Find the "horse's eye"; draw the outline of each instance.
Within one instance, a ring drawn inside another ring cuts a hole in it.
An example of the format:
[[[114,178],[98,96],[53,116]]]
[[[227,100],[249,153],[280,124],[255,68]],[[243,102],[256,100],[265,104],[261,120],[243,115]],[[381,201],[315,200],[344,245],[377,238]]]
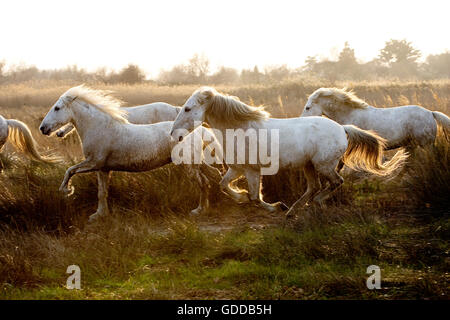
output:
[[[190,112],[192,110],[189,108],[185,108],[185,112]]]
[[[55,109],[55,111],[59,111],[60,109],[60,107],[56,106]]]
[[[308,111],[312,108],[310,107],[306,107],[305,110]]]

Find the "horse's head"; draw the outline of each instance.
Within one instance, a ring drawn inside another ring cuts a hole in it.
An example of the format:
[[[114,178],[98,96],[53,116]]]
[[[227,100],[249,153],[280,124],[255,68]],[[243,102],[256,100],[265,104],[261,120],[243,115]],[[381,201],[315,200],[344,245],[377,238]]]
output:
[[[317,90],[312,94],[309,97],[303,111],[301,115],[301,117],[313,116],[320,116],[324,115],[324,110],[328,105],[332,103],[332,101],[329,96],[326,96],[322,95],[323,88]]]
[[[77,96],[73,96],[65,93],[61,96],[46,115],[40,125],[40,129],[43,134],[48,135],[60,128],[64,125],[71,121],[73,115],[71,110],[70,105],[76,100]]]
[[[171,134],[172,138],[176,141],[182,141],[184,137],[202,124],[205,119],[205,114],[207,106],[214,94],[215,90],[212,88],[205,87],[207,88],[202,88],[196,91],[190,96],[182,107],[175,120],[172,127]]]
[[[340,113],[341,115],[356,109],[364,109],[368,107],[368,104],[363,100],[357,97],[352,90],[333,88],[320,88],[310,95],[301,116],[319,116],[324,115],[334,120]]]

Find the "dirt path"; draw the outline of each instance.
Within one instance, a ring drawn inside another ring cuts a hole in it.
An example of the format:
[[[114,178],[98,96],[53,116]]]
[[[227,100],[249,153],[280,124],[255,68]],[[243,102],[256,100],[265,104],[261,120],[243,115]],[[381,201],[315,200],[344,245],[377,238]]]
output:
[[[206,215],[196,217],[192,217],[192,219],[198,226],[200,230],[212,232],[218,232],[231,230],[240,227],[245,228],[262,229],[273,226],[285,224],[284,212],[270,213],[262,209],[251,206],[247,204],[238,205],[233,203],[231,203],[221,209],[216,208]]]

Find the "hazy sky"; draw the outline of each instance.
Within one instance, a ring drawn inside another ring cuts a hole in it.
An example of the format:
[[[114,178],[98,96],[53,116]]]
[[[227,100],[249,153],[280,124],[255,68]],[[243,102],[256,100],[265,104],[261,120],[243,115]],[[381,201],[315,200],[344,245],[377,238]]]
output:
[[[101,66],[120,68],[129,63],[137,63],[151,76],[156,76],[161,68],[167,68],[186,61],[195,53],[204,53],[211,61],[213,67],[224,65],[239,68],[286,64],[292,67],[301,66],[308,55],[330,56],[339,52],[346,40],[355,49],[357,57],[366,61],[372,59],[390,38],[409,40],[426,55],[430,53],[440,53],[450,49],[450,21],[449,16],[450,0],[389,0],[355,1],[351,0],[329,1],[322,0],[298,1],[202,0],[177,1],[171,0],[148,1],[80,0],[38,1],[0,0],[0,60],[5,60],[9,64],[23,63],[41,68],[59,68],[73,63],[92,71]]]

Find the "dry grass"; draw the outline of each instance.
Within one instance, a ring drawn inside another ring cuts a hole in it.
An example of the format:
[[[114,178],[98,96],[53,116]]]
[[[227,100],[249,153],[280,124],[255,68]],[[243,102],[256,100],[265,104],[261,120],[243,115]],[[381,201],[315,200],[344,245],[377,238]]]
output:
[[[250,207],[235,205],[219,192],[217,184],[213,185],[213,212],[195,219],[188,216],[189,210],[195,207],[200,192],[178,167],[171,165],[151,172],[138,174],[114,173],[110,189],[111,217],[91,226],[86,225],[87,216],[96,210],[96,177],[91,173],[74,178],[75,194],[70,198],[63,197],[57,190],[66,168],[82,157],[77,135],[72,135],[64,140],[39,135],[37,128],[44,115],[61,94],[75,83],[34,82],[0,87],[0,113],[7,118],[16,118],[27,123],[43,149],[52,150],[65,157],[66,164],[45,165],[28,161],[8,146],[0,155],[6,169],[0,176],[0,298],[246,298],[308,298],[312,299],[329,298],[448,298],[449,268],[449,182],[450,178],[448,144],[442,141],[427,150],[416,150],[405,173],[389,181],[346,173],[344,186],[329,202],[326,211],[314,206],[307,208],[292,222]],[[309,93],[321,86],[346,86],[354,89],[359,96],[377,107],[413,103],[450,114],[450,81],[410,83],[310,83],[290,82],[269,86],[218,87],[218,89],[240,97],[243,101],[266,105],[274,116],[285,117],[299,115]],[[94,87],[112,90],[131,105],[159,101],[180,105],[195,90],[195,86],[162,87],[150,84],[131,86],[119,85]],[[293,203],[305,189],[301,173],[285,171],[275,176],[263,178],[263,192],[266,200]],[[365,287],[365,268],[371,264],[379,264],[382,269],[384,289],[375,293]],[[69,291],[64,288],[67,265],[78,264],[82,271],[82,292]]]

